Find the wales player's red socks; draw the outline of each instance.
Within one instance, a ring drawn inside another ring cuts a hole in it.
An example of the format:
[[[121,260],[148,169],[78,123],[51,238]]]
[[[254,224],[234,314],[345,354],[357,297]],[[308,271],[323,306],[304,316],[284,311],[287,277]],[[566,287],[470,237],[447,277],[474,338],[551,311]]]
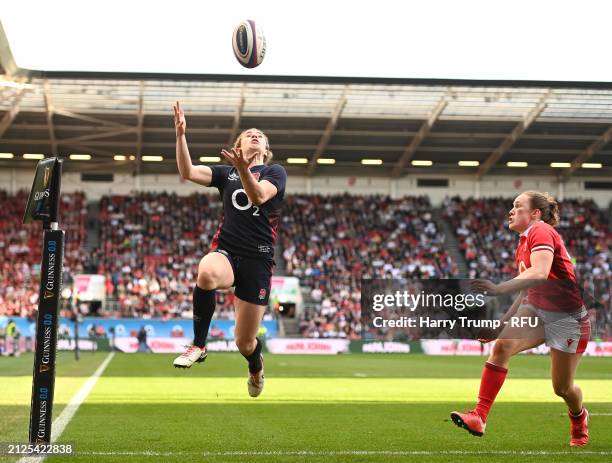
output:
[[[504,382],[507,375],[508,369],[486,362],[483,370],[478,398],[478,402],[475,411],[482,419],[485,423],[490,410],[490,409],[496,397]]]

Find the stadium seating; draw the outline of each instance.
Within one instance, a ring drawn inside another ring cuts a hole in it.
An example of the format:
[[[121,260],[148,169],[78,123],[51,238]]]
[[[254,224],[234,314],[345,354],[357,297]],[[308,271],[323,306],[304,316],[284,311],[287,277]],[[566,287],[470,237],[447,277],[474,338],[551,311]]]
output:
[[[386,196],[323,195],[287,195],[278,239],[283,253],[276,256],[286,274],[299,277],[308,302],[299,320],[300,334],[310,337],[338,337],[357,340],[361,335],[360,278],[449,278],[457,275],[457,266],[445,248],[445,238],[432,215],[432,206],[426,196],[392,199]],[[75,193],[62,195],[62,225],[67,234],[64,269],[69,274],[91,271],[106,275],[109,306],[115,303],[119,315],[146,318],[191,317],[191,296],[199,260],[208,249],[222,212],[218,196],[197,194],[189,196],[161,193],[104,196],[99,203],[99,244],[90,252],[85,252],[87,212],[85,194]],[[443,201],[443,216],[451,225],[468,266],[469,277],[506,279],[515,274],[513,254],[517,237],[507,229],[506,219],[511,200],[499,198],[479,199],[452,197]],[[23,191],[13,196],[0,191],[0,315],[30,315],[37,305],[41,230],[39,222],[23,226],[20,219],[27,196]],[[612,249],[612,239],[606,214],[591,200],[569,200],[562,203],[562,218],[559,229],[574,260],[579,275],[587,277],[580,282],[596,299],[590,302],[593,307],[610,306],[609,290],[598,286],[612,276],[609,261]],[[233,293],[218,291],[216,318],[233,319]],[[593,317],[610,317],[609,311],[597,311]],[[610,319],[596,321],[610,326]]]
[[[446,278],[456,274],[457,268],[444,248],[444,238],[432,218],[432,207],[427,197],[405,197],[397,200],[386,196],[318,195],[294,195],[287,197],[283,212],[283,222],[280,235],[288,274],[296,276],[307,286],[314,304],[309,310],[304,311],[300,324],[301,333],[306,336],[355,338],[360,336],[360,278],[386,278],[395,277],[418,278]]]
[[[508,212],[511,207],[511,200],[507,198],[467,199],[463,200],[458,197],[445,199],[443,206],[445,218],[450,222],[454,230],[469,269],[469,278],[486,278],[496,281],[510,277],[515,274],[514,251],[516,244],[516,235],[507,228],[507,220]]]
[[[470,277],[489,278],[495,279],[506,278],[514,274],[514,252],[516,245],[516,234],[507,228],[507,219],[511,204],[511,200],[507,198],[467,199],[454,197],[444,200],[445,216],[451,223],[461,244],[461,248],[470,268]],[[585,275],[590,274],[596,278],[605,278],[612,274],[607,262],[612,248],[612,237],[605,213],[591,200],[566,200],[561,203],[561,219],[558,229],[575,264],[577,273]]]
[[[39,287],[39,277],[42,243],[42,226],[40,222],[25,224],[21,223],[28,195],[24,190],[14,195],[0,189],[0,315],[30,317],[37,307]],[[86,254],[84,250],[86,235],[87,207],[85,193],[73,193],[61,195],[60,218],[61,227],[66,231],[64,258],[64,272],[68,277],[75,273],[83,272],[86,261]]]
[[[444,200],[445,216],[453,226],[470,269],[470,277],[504,278],[514,274],[514,250],[516,246],[516,234],[507,229],[507,218],[511,203],[510,199],[495,198],[481,199],[463,199],[455,197]],[[561,205],[561,219],[558,229],[575,264],[577,273],[584,275],[591,275],[595,278],[609,278],[612,274],[608,261],[612,247],[612,238],[607,217],[592,200],[566,200]]]
[[[95,260],[99,263],[98,272],[107,275],[107,295],[118,300],[120,315],[135,317],[170,317],[191,316],[192,305],[191,298],[199,261],[207,251],[218,225],[221,214],[221,205],[217,196],[194,194],[189,196],[161,193],[142,193],[128,196],[104,196],[100,202],[100,247],[94,251]],[[233,294],[218,292],[216,318],[233,318]]]

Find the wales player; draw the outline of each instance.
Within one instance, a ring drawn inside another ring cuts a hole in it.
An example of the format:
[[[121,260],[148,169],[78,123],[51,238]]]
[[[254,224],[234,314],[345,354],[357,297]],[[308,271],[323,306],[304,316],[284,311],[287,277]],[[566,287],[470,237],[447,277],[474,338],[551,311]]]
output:
[[[577,367],[588,343],[590,335],[590,324],[578,285],[571,259],[559,234],[554,227],[559,223],[559,213],[556,201],[546,193],[527,191],[517,196],[509,215],[509,228],[521,235],[515,255],[516,266],[519,273],[514,279],[498,284],[485,280],[478,280],[473,286],[475,290],[493,295],[522,292],[501,321],[507,321],[514,317],[536,317],[540,325],[535,331],[528,334],[524,330],[513,328],[511,323],[503,329],[493,347],[482,374],[477,404],[475,409],[466,413],[452,412],[451,417],[454,423],[479,437],[484,434],[487,418],[492,405],[506,378],[511,357],[520,352],[538,346],[543,343],[550,347],[552,385],[555,393],[566,402],[570,423],[570,446],[585,446],[588,442],[588,412],[583,405],[582,391],[574,382]]]

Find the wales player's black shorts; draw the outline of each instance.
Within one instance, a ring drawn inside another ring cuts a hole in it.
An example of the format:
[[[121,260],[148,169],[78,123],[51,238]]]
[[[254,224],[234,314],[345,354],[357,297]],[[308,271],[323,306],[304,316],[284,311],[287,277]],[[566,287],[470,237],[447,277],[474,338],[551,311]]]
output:
[[[213,252],[218,252],[228,258],[233,270],[234,276],[235,295],[239,298],[247,302],[259,305],[268,305],[271,284],[271,280],[274,267],[274,261],[269,259],[258,259],[234,255],[223,249],[216,248]]]

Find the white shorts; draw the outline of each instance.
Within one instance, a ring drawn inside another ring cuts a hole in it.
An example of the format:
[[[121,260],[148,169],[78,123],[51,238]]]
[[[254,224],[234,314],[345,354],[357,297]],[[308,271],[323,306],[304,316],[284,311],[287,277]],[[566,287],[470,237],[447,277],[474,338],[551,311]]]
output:
[[[528,308],[535,312],[544,325],[545,343],[548,347],[564,352],[571,353],[583,353],[587,346],[590,336],[591,331],[589,318],[586,310],[584,306],[578,310],[570,313],[564,312],[555,312],[541,309],[529,304]]]

